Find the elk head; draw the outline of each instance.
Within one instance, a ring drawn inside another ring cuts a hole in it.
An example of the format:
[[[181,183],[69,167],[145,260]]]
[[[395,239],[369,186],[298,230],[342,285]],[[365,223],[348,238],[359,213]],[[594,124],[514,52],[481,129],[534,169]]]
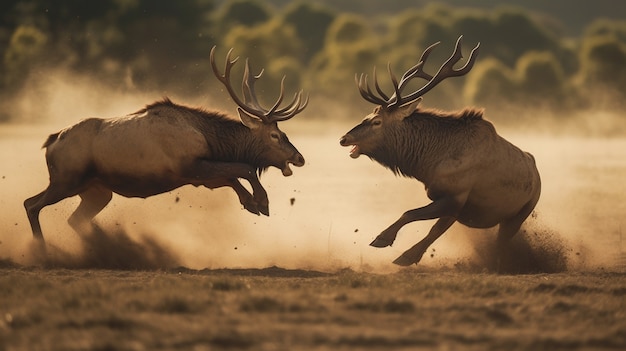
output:
[[[257,75],[251,75],[249,63],[246,59],[242,84],[243,102],[232,87],[230,80],[231,67],[238,61],[239,56],[231,60],[232,48],[226,54],[224,74],[220,73],[215,63],[214,54],[215,45],[210,52],[210,60],[214,74],[217,78],[226,88],[233,101],[238,105],[238,111],[241,122],[248,128],[258,142],[255,144],[263,150],[257,150],[266,164],[262,166],[273,166],[280,169],[285,177],[292,175],[291,164],[297,167],[303,166],[305,162],[304,158],[289,140],[285,133],[278,128],[278,122],[288,120],[304,110],[308,103],[308,96],[303,98],[303,91],[301,90],[295,94],[294,99],[284,107],[280,107],[284,96],[284,85],[285,77],[282,77],[279,97],[270,109],[263,108],[257,99],[254,87],[255,81],[262,76],[263,70]]]
[[[378,106],[362,122],[347,133],[340,140],[341,146],[353,146],[349,156],[356,159],[362,154],[370,156],[385,145],[384,138],[392,132],[383,132],[391,130],[406,118],[414,113],[423,95],[429,91],[446,78],[461,76],[469,72],[474,64],[480,44],[476,45],[471,52],[468,60],[464,66],[458,69],[453,68],[462,58],[461,47],[462,35],[457,40],[453,54],[445,61],[434,76],[423,71],[423,67],[429,55],[439,42],[428,47],[422,54],[418,63],[406,71],[399,82],[388,64],[388,70],[394,89],[393,95],[389,96],[380,88],[376,75],[376,67],[373,71],[373,79],[376,93],[372,91],[367,80],[367,74],[355,75],[355,80],[361,95],[364,99]],[[401,96],[409,81],[416,77],[424,79],[428,82],[417,90],[407,95]]]

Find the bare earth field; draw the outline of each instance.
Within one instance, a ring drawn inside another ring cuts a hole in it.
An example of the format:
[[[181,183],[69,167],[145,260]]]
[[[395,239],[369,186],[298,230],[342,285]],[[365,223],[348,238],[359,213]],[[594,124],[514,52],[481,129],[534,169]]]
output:
[[[422,349],[519,350],[626,349],[626,245],[623,238],[626,208],[626,139],[539,135],[500,131],[506,138],[535,155],[543,182],[543,194],[536,211],[505,253],[494,252],[494,231],[469,230],[457,224],[433,245],[418,267],[399,269],[390,262],[425,235],[433,221],[406,225],[392,248],[374,249],[367,244],[405,211],[428,203],[420,183],[396,177],[364,157],[353,161],[337,141],[350,124],[326,125],[309,122],[287,122],[283,128],[308,161],[288,179],[272,169],[260,179],[269,192],[271,217],[256,217],[241,209],[233,191],[186,187],[145,200],[114,197],[110,205],[97,217],[98,228],[88,235],[76,235],[65,222],[79,201],[71,198],[42,210],[41,219],[48,252],[46,258],[31,247],[31,233],[21,202],[45,188],[48,179],[41,144],[48,134],[91,113],[39,125],[0,126],[0,350],[209,350],[232,349],[267,350],[417,350]],[[136,110],[135,105],[120,111],[103,110],[102,117]],[[503,257],[502,266],[496,267],[497,256]]]
[[[268,350],[459,350],[545,350],[608,349],[623,350],[626,346],[626,274],[605,272],[520,275],[471,274],[454,272],[421,272],[411,269],[384,275],[356,272],[348,270],[327,274],[306,270],[263,269],[191,271],[187,270],[143,271],[14,269],[0,269],[0,312],[0,350],[210,350],[233,349]]]

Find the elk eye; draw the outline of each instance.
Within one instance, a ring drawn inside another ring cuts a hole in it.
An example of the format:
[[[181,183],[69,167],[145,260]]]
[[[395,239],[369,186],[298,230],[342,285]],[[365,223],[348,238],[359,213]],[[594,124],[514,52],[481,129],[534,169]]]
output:
[[[273,131],[270,135],[271,138],[278,141],[280,138],[279,134],[274,132]]]
[[[379,119],[375,119],[377,120],[373,120],[372,125],[376,126],[380,126],[382,123],[383,122]]]

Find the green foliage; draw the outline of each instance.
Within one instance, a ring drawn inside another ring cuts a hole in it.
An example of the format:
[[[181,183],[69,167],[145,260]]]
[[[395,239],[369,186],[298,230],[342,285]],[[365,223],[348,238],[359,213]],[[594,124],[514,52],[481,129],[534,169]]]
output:
[[[626,44],[614,37],[608,36],[603,37],[593,37],[584,41],[581,53],[581,60],[583,79],[585,83],[590,83],[611,84],[611,82],[619,82],[619,79],[624,70],[623,68],[626,61]]]
[[[217,14],[219,25],[225,27],[240,25],[251,27],[267,21],[271,18],[271,9],[264,3],[257,0],[236,0],[225,2],[223,6]]]
[[[284,17],[285,23],[292,26],[296,31],[297,36],[303,44],[304,60],[308,61],[318,52],[322,49],[328,28],[335,18],[335,14],[330,10],[315,4],[304,2],[296,2],[291,5],[285,10]]]
[[[498,60],[493,58],[489,58],[476,64],[470,76],[468,77],[464,92],[466,100],[474,104],[483,106],[492,102],[501,100],[512,101],[515,99],[515,77],[514,72],[503,64]]]
[[[541,104],[569,106],[576,96],[587,95],[591,89],[618,101],[625,101],[626,81],[626,22],[622,20],[596,20],[585,29],[582,37],[565,37],[556,30],[555,20],[515,7],[468,8],[430,1],[421,1],[409,6],[410,1],[386,6],[386,13],[378,13],[381,5],[366,1],[350,12],[340,10],[344,5],[299,0],[295,2],[248,0],[219,1],[209,0],[170,1],[162,0],[104,0],[93,2],[74,0],[7,0],[0,3],[0,96],[5,97],[18,90],[33,73],[57,68],[90,76],[112,87],[133,90],[158,90],[161,94],[196,95],[211,93],[218,89],[208,64],[208,54],[212,45],[218,45],[218,57],[222,57],[228,48],[233,47],[235,55],[250,59],[255,72],[266,68],[258,90],[271,97],[277,94],[282,76],[287,74],[286,89],[288,93],[301,87],[313,93],[339,99],[351,98],[361,101],[354,84],[354,74],[371,72],[373,65],[378,67],[380,81],[385,91],[391,87],[384,67],[389,62],[397,75],[416,64],[423,50],[434,42],[441,42],[423,67],[432,75],[450,54],[459,35],[464,35],[464,55],[477,43],[481,43],[480,56],[472,73],[461,79],[451,79],[427,94],[427,103],[446,108],[469,102],[486,106],[499,102],[524,106]],[[240,74],[243,65],[238,64],[232,78]],[[416,86],[424,81],[415,81],[409,87]]]
[[[614,107],[624,107],[625,104],[623,95],[626,90],[626,40],[621,40],[616,34],[609,34],[607,35],[593,35],[589,36],[584,39],[580,53],[581,68],[579,74],[579,79],[580,89],[584,91],[588,91],[592,99],[601,99],[605,104],[614,105]],[[609,98],[612,101],[607,101],[607,94]]]
[[[529,96],[535,99],[543,99],[547,96],[552,95],[552,98],[561,98],[560,94],[563,90],[564,84],[564,76],[561,68],[554,55],[548,52],[529,52],[521,57],[517,63],[517,70],[521,81],[521,85],[524,95]]]
[[[309,72],[310,80],[315,82],[313,88],[323,89],[327,94],[342,97],[349,95],[354,95],[354,89],[353,82],[355,73],[369,71],[376,61],[377,57],[375,36],[372,29],[363,18],[354,15],[344,14],[337,17],[328,30],[325,40],[324,48],[312,61]]]
[[[589,25],[585,31],[584,36],[586,38],[601,36],[612,36],[623,42],[626,42],[626,21],[619,21],[604,19],[598,19],[593,22]]]
[[[565,107],[573,107],[577,106],[578,99],[565,78],[563,71],[554,55],[549,52],[530,52],[523,55],[517,62],[514,69],[509,68],[501,62],[493,58],[477,64],[468,80],[464,93],[467,100],[474,104],[497,110],[514,106],[523,106],[525,110],[546,109],[561,109]]]
[[[32,26],[24,25],[18,27],[14,32],[10,40],[8,47],[5,52],[4,59],[4,65],[6,72],[3,83],[7,86],[13,86],[20,83],[20,77],[27,73],[30,67],[34,64],[38,62],[45,53],[46,46],[48,39],[45,33]]]
[[[249,59],[254,73],[259,72],[262,68],[267,69],[259,82],[259,86],[271,92],[277,92],[282,76],[287,72],[279,72],[278,67],[287,67],[291,70],[288,83],[291,88],[299,86],[300,80],[302,45],[293,27],[286,25],[277,18],[259,25],[250,30],[243,26],[235,26],[224,39],[224,45],[229,48],[236,48],[235,54],[243,58]],[[244,64],[239,64],[236,71],[240,72]]]

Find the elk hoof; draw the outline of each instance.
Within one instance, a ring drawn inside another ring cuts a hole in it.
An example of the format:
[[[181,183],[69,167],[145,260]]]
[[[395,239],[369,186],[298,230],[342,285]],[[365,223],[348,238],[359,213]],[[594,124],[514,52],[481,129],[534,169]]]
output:
[[[255,203],[246,203],[248,204],[243,204],[244,208],[245,209],[251,213],[256,215],[260,215],[259,209]]]
[[[269,210],[269,206],[267,205],[260,205],[260,210],[259,208],[260,213],[264,215],[269,217],[270,215]]]
[[[416,265],[419,260],[417,260],[417,261],[413,259],[408,257],[408,256],[403,254],[395,260],[392,262],[400,266],[409,266],[415,263]]]
[[[371,246],[379,248],[383,248],[389,246],[391,246],[393,242],[383,238],[377,237],[375,240],[370,243],[370,247]]]

